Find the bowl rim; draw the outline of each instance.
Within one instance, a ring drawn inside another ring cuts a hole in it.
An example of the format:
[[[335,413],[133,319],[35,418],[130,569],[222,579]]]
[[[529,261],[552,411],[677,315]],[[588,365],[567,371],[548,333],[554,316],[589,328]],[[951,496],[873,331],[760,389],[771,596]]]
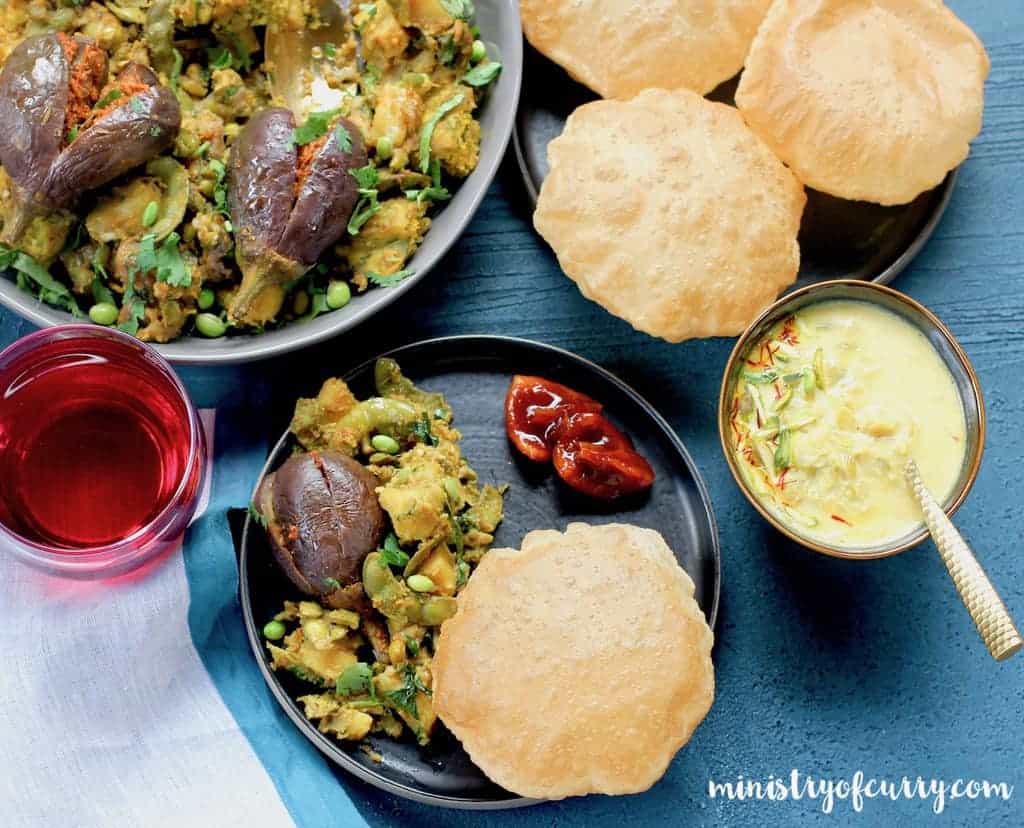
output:
[[[478,211],[501,167],[511,140],[522,87],[523,69],[523,41],[519,4],[513,0],[493,0],[493,6],[507,23],[507,31],[499,38],[496,31],[484,34],[484,40],[503,46],[500,56],[502,70],[497,82],[508,84],[508,106],[498,110],[491,132],[498,137],[491,153],[480,156],[477,166],[459,186],[459,191],[442,212],[454,211],[455,224],[426,261],[417,264],[413,274],[394,287],[374,289],[380,295],[375,301],[346,314],[332,314],[308,323],[294,322],[272,332],[212,340],[194,337],[201,347],[191,347],[193,338],[182,337],[167,343],[146,343],[171,365],[234,365],[272,358],[303,349],[352,331],[395,302],[439,267],[466,230]],[[90,324],[64,311],[47,305],[15,285],[13,279],[0,274],[0,305],[41,329],[70,324]],[[489,91],[483,105],[488,107],[495,93]],[[455,201],[464,190],[468,198],[456,205]]]
[[[780,297],[754,319],[738,338],[725,366],[719,391],[717,422],[721,447],[730,471],[737,485],[748,501],[767,522],[789,539],[813,551],[833,557],[849,560],[872,560],[894,556],[918,545],[929,536],[925,526],[904,540],[861,550],[829,544],[802,536],[780,520],[765,507],[750,489],[740,472],[730,444],[731,435],[725,414],[729,405],[727,398],[730,388],[730,380],[737,362],[745,352],[755,331],[794,301],[813,293],[829,293],[840,287],[851,288],[866,295],[852,300],[879,304],[875,296],[884,295],[896,300],[922,316],[944,338],[967,375],[978,412],[978,439],[963,482],[944,508],[946,516],[952,516],[962,504],[976,481],[983,456],[986,433],[986,414],[983,396],[978,376],[965,351],[949,329],[930,309],[908,295],[881,283],[856,279],[836,279],[812,284]],[[820,297],[813,301],[823,301],[828,297]]]

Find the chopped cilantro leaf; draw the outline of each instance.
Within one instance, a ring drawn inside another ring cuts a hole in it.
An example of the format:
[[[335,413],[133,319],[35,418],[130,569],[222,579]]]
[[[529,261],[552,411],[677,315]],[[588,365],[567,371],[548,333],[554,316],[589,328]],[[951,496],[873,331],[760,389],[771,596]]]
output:
[[[451,199],[451,194],[445,187],[434,187],[432,186],[421,189],[413,189],[404,191],[407,199],[420,203],[424,201],[439,202]]]
[[[405,190],[406,197],[410,200],[420,203],[426,200],[433,201],[443,201],[451,199],[451,194],[441,183],[441,167],[438,159],[431,159],[430,164],[431,185],[421,189]]]
[[[93,265],[94,271],[94,275],[91,287],[91,292],[95,303],[102,303],[117,304],[113,294],[106,285],[106,280],[108,277],[104,268],[99,262],[94,260]]]
[[[66,135],[65,139],[68,144],[72,143],[76,139],[78,135],[80,130],[79,126],[76,125],[69,130]]]
[[[434,446],[438,445],[438,438],[432,434],[429,416],[424,412],[422,419],[414,423],[411,431],[413,436],[420,442],[429,445]]]
[[[468,512],[457,516],[453,511],[449,502],[445,507],[448,515],[450,529],[449,542],[455,545],[455,551],[457,586],[463,585],[469,573],[469,567],[464,558],[464,535],[475,527],[475,521],[468,517]]]
[[[34,294],[42,302],[64,310],[77,317],[83,315],[73,295],[65,285],[55,279],[45,267],[28,254],[0,246],[0,268],[12,268],[18,273],[17,282],[20,287]]]
[[[455,548],[456,576],[456,587],[459,588],[465,584],[469,576],[469,565],[464,558],[465,548],[465,534],[473,528],[473,522],[465,515],[455,515],[449,505],[447,509],[450,528],[450,542],[454,544]]]
[[[230,41],[230,47],[222,44],[206,48],[207,60],[207,69],[213,71],[234,68],[246,73],[251,70],[251,58],[248,50],[236,33],[230,32],[227,36]]]
[[[318,287],[311,287],[309,291],[310,297],[310,308],[302,318],[307,321],[313,320],[320,315],[330,310],[326,298],[326,289]]]
[[[419,148],[420,164],[420,171],[426,173],[430,168],[430,151],[432,136],[437,125],[443,117],[462,103],[465,97],[464,93],[459,93],[441,105],[423,127],[421,131]]]
[[[498,62],[489,62],[487,63],[478,65],[472,69],[462,78],[461,82],[467,85],[475,87],[481,87],[486,86],[495,80],[502,68],[502,64]]]
[[[142,237],[136,261],[137,272],[145,273],[155,271],[155,278],[172,286],[179,287],[190,287],[192,282],[192,275],[181,256],[178,246],[180,236],[172,231],[158,247],[156,243],[156,235],[150,234]]]
[[[409,562],[409,555],[402,550],[394,533],[389,533],[379,553],[384,561],[390,566],[403,567]]]
[[[413,270],[404,269],[392,274],[383,275],[370,271],[365,272],[365,275],[370,282],[379,287],[394,287],[407,278],[415,274]]]
[[[228,36],[231,42],[235,67],[244,73],[248,73],[252,67],[252,63],[249,51],[242,42],[240,36],[235,32],[230,32]]]
[[[322,680],[314,673],[303,666],[303,665],[296,664],[289,667],[289,671],[299,679],[315,684],[322,684]]]
[[[406,661],[402,669],[403,685],[399,688],[387,694],[388,701],[397,708],[404,711],[417,718],[419,713],[416,701],[416,695],[419,691],[430,696],[430,690],[424,686],[417,674],[413,665]]]
[[[457,559],[461,560],[464,553],[464,533],[462,524],[456,516],[450,515],[450,523],[455,544]]]
[[[290,142],[292,146],[301,146],[314,142],[327,133],[331,122],[340,114],[340,109],[330,110],[310,113],[305,122],[300,126],[292,130]]]
[[[341,152],[349,154],[352,150],[352,137],[349,131],[344,125],[339,123],[335,130],[335,140]]]
[[[208,63],[209,68],[214,70],[230,68],[233,62],[233,54],[226,46],[218,46],[207,49]]]
[[[122,299],[122,308],[127,308],[129,312],[128,318],[117,326],[119,330],[133,335],[137,333],[140,323],[145,319],[145,303],[136,293],[135,280],[138,270],[133,268],[129,273],[124,286],[124,291]]]
[[[138,96],[132,96],[129,101],[129,105],[132,111],[137,114],[141,114],[144,110],[144,104]]]
[[[456,565],[456,587],[461,588],[468,581],[469,573],[469,564],[464,560],[457,560]]]
[[[208,167],[216,176],[214,188],[214,202],[216,207],[219,212],[226,216],[230,215],[227,202],[227,187],[225,181],[227,173],[225,165],[219,159],[210,159],[208,162]]]
[[[323,47],[323,51],[325,56],[329,59],[334,59],[337,53],[337,49],[333,43],[325,43]]]
[[[350,170],[349,174],[355,178],[359,186],[360,191],[365,190],[375,189],[379,182],[379,176],[375,167],[371,164],[367,164],[366,166]]]
[[[356,180],[359,187],[358,191],[361,197],[350,218],[347,229],[350,235],[358,235],[363,225],[375,214],[380,210],[377,187],[379,180],[379,176],[373,164],[368,164],[362,167],[348,171]]]
[[[248,513],[251,519],[263,528],[267,528],[267,518],[256,508],[254,504],[250,503],[247,508]]]
[[[173,51],[174,57],[174,61],[169,78],[169,82],[172,89],[177,90],[179,85],[179,81],[183,64],[183,55],[176,47]]]
[[[127,307],[129,310],[129,315],[126,321],[122,322],[117,326],[119,330],[133,335],[137,334],[140,324],[145,319],[145,304],[143,300],[136,296],[130,299],[123,300],[122,307]]]
[[[347,229],[350,235],[358,235],[361,229],[370,218],[379,211],[380,207],[377,197],[376,190],[372,196],[363,196],[357,204],[350,218]]]

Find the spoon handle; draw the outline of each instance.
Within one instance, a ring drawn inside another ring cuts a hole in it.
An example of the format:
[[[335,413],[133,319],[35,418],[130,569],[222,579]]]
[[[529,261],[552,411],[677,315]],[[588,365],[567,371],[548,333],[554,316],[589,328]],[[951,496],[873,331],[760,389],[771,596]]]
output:
[[[906,469],[907,478],[922,509],[926,524],[961,598],[993,658],[998,661],[1005,660],[1024,647],[1024,642],[1002,600],[966,542],[921,480],[915,461],[909,460]]]

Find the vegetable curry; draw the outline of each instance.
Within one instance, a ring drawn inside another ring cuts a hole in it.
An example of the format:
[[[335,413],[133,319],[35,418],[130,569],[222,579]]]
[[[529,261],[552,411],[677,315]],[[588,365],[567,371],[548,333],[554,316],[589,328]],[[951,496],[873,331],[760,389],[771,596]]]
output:
[[[316,688],[299,699],[308,717],[319,722],[320,731],[354,741],[376,731],[398,737],[407,727],[422,745],[428,743],[435,720],[431,697],[434,636],[441,623],[455,614],[457,595],[489,547],[503,513],[502,488],[478,484],[477,475],[460,453],[460,434],[452,425],[452,412],[442,395],[423,391],[403,376],[395,362],[385,358],[376,363],[376,396],[359,402],[342,380],[328,379],[317,397],[298,401],[291,429],[304,452],[347,455],[363,463],[377,483],[375,495],[387,519],[387,531],[379,548],[365,555],[355,593],[338,582],[307,590],[320,600],[286,601],[283,609],[263,630],[274,669],[288,670]],[[258,494],[254,515],[273,535],[275,516]]]
[[[350,6],[336,40],[313,49],[320,77],[340,102],[329,111],[291,112],[276,95],[275,65],[263,51],[267,32],[307,32],[324,27],[314,0],[116,0],[11,0],[0,7],[0,111],[8,134],[0,137],[0,267],[13,270],[19,285],[51,305],[119,327],[147,341],[166,342],[188,333],[214,337],[233,329],[249,332],[334,310],[371,285],[390,287],[409,275],[406,265],[428,230],[432,211],[451,197],[450,183],[466,177],[477,165],[481,132],[476,112],[485,88],[500,72],[500,64],[488,59],[466,0],[382,0]]]

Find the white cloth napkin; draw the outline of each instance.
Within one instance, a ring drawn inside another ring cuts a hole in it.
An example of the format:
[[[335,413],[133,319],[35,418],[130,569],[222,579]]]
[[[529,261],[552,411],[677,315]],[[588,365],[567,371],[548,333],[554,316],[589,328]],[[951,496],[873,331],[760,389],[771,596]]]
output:
[[[141,577],[120,578],[116,583],[77,582],[43,575],[0,551],[0,624],[4,641],[0,678],[0,824],[6,827],[83,828],[117,826],[289,826],[294,824],[267,773],[221,699],[193,647],[187,623],[189,592],[182,555],[175,552]],[[212,446],[213,412],[203,411],[203,418]]]

